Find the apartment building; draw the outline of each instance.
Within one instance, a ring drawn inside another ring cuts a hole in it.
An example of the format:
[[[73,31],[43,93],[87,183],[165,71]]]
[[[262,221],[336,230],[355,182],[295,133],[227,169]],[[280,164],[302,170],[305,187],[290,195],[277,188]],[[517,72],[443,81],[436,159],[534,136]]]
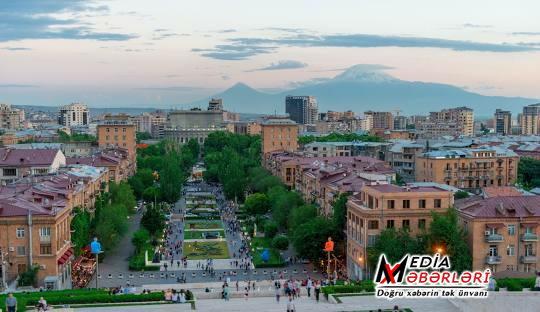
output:
[[[82,246],[72,246],[70,229],[73,207],[93,208],[96,196],[106,190],[108,178],[106,169],[93,168],[78,166],[62,173],[46,176],[26,178],[8,186],[0,187],[0,234],[0,249],[4,252],[5,268],[5,280],[10,283],[19,275],[25,272],[34,264],[39,265],[37,280],[38,286],[48,289],[71,289],[71,262],[73,258],[73,248]]]
[[[94,167],[105,168],[107,169],[109,180],[118,183],[123,181],[127,181],[128,178],[135,174],[136,168],[136,164],[128,156],[126,151],[122,150],[113,150],[109,149],[90,156],[78,157],[67,157],[66,160],[67,165],[73,166],[74,165],[85,165]]]
[[[369,157],[381,160],[385,160],[385,155],[393,143],[377,142],[312,142],[304,146],[303,149],[307,154],[316,157],[327,157],[350,156],[362,156]]]
[[[520,115],[518,119],[520,123],[521,130],[521,134],[526,135],[535,135],[540,134],[540,103],[536,103],[538,104],[533,104],[523,107],[523,111],[521,115]]]
[[[261,133],[261,126],[260,122],[256,121],[238,121],[236,122],[227,122],[226,125],[227,130],[232,133],[248,135],[260,135]]]
[[[430,112],[430,121],[439,124],[455,124],[460,131],[461,135],[470,137],[474,135],[474,113],[472,109],[465,107],[458,107],[456,108],[446,109],[436,112]]]
[[[453,206],[454,201],[452,192],[436,186],[402,187],[390,184],[384,185],[365,185],[357,195],[349,197],[347,204],[347,267],[349,278],[355,280],[362,280],[371,278],[374,273],[369,271],[368,257],[367,255],[368,247],[373,245],[381,231],[389,228],[404,229],[408,231],[414,236],[429,228],[433,211],[441,213],[445,213],[449,207]]]
[[[65,166],[66,162],[66,158],[60,149],[22,149],[0,148],[0,180],[2,184],[10,183],[22,178],[29,176],[36,176],[49,174],[57,172],[60,167]]]
[[[467,239],[472,255],[472,270],[484,270],[489,268],[495,275],[500,272],[505,272],[504,275],[529,276],[535,273],[540,267],[539,259],[538,228],[540,224],[540,196],[531,196],[516,195],[512,196],[500,196],[487,198],[476,196],[463,200],[456,201],[456,208],[458,209],[460,221],[467,235]]]
[[[289,116],[289,118],[298,124],[303,124],[310,125],[314,124],[318,119],[318,107],[317,102],[315,97],[311,96],[286,96],[285,103],[285,111]]]
[[[497,108],[494,117],[495,133],[499,135],[508,135],[512,134],[512,125],[511,112],[509,111],[505,111]]]
[[[134,163],[136,160],[136,129],[134,124],[123,116],[110,116],[97,125],[97,130],[98,146],[100,150],[111,149],[122,149],[126,150],[128,155]]]
[[[382,112],[366,111],[368,112],[364,112],[364,116],[372,120],[372,129],[369,130],[390,130],[394,128],[394,118],[391,112]]]
[[[17,130],[23,128],[23,124],[25,119],[25,115],[24,110],[12,108],[10,104],[0,103],[0,129],[6,129]]]
[[[87,105],[80,103],[70,103],[72,104],[65,105],[60,107],[58,115],[58,124],[69,127],[76,126],[87,126],[90,122],[90,113]]]
[[[265,119],[261,124],[262,154],[264,155],[271,152],[278,151],[285,151],[292,152],[298,150],[298,127],[297,123],[287,118],[283,117],[272,116]]]
[[[428,152],[416,157],[415,165],[416,175],[415,173],[416,181],[423,182],[433,182],[450,185],[470,191],[477,192],[480,188],[488,186],[508,186],[514,184],[517,178],[517,171],[519,160],[519,156],[513,151],[497,147],[480,147],[475,149],[445,150]]]
[[[385,155],[385,159],[396,172],[398,174],[407,182],[413,182],[415,179],[415,167],[416,157],[420,155],[424,152],[425,146],[421,144],[417,143],[409,142],[398,142],[390,147]]]

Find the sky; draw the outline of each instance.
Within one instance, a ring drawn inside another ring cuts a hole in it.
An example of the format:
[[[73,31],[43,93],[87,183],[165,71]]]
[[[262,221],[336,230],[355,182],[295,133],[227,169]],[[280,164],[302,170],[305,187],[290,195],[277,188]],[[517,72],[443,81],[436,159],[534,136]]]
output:
[[[337,0],[331,1],[309,0],[267,1],[239,0],[215,1],[131,0],[91,1],[83,0],[38,0],[8,1],[0,0],[0,102],[23,105],[59,105],[81,100],[92,106],[123,106],[166,107],[185,104],[218,92],[240,82],[261,90],[272,91],[286,89],[305,81],[336,76],[347,68],[360,64],[383,66],[385,72],[399,79],[450,84],[481,94],[540,98],[540,2],[533,0],[511,1],[457,0],[444,2],[428,0]]]

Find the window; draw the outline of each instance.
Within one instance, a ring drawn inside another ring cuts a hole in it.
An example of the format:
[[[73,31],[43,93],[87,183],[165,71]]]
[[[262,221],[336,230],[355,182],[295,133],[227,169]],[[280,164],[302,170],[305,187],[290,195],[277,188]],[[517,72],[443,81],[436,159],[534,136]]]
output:
[[[410,208],[410,200],[403,200],[403,208]]]
[[[378,221],[376,220],[369,220],[368,223],[368,229],[378,229]]]
[[[402,221],[402,228],[408,230],[410,227],[410,220],[406,219]]]
[[[24,256],[26,254],[25,251],[25,246],[17,246],[17,255],[20,256]]]
[[[50,255],[52,254],[52,250],[51,245],[40,245],[40,254],[43,255]]]
[[[118,132],[118,128],[114,128],[114,132]]]
[[[3,176],[15,176],[17,175],[16,170],[15,168],[4,168],[3,171]]]
[[[388,200],[387,203],[389,209],[394,209],[395,207],[395,201],[393,200]]]
[[[514,245],[508,245],[507,248],[507,256],[514,256],[514,249],[515,249]]]
[[[368,235],[368,246],[373,246],[375,243],[377,239],[377,235]]]
[[[50,237],[51,233],[51,228],[49,227],[42,227],[39,229],[39,233],[40,237]]]
[[[25,235],[25,229],[23,228],[17,228],[16,231],[16,237],[19,238],[23,238]]]
[[[385,227],[390,228],[394,228],[394,220],[387,220],[387,226]]]
[[[426,200],[424,199],[420,199],[419,202],[419,208],[426,208]],[[409,208],[408,206],[407,208]]]
[[[121,130],[125,133],[126,132],[126,128],[124,128]]]
[[[441,208],[442,205],[441,200],[442,199],[434,199],[434,207],[437,208]]]
[[[509,224],[507,227],[508,231],[508,235],[515,235],[515,225],[513,224]]]
[[[418,222],[418,228],[421,229],[425,229],[426,227],[426,219],[419,219]]]
[[[110,132],[110,128],[106,128],[106,132]]]

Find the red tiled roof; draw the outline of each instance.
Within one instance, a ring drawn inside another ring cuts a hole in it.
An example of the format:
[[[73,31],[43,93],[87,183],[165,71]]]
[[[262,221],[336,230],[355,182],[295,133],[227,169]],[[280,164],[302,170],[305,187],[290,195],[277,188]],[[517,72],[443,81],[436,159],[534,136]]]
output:
[[[35,166],[40,165],[47,166],[52,164],[56,156],[59,151],[58,149],[18,149],[0,148],[0,166]]]
[[[377,185],[370,185],[366,187],[372,188],[380,192],[387,193],[413,192],[450,192],[448,191],[443,189],[435,186],[431,186],[409,187],[401,187],[396,185],[390,184],[381,184]]]
[[[491,186],[489,187],[485,187],[482,189],[486,197],[495,197],[516,196],[521,196],[523,195],[519,190],[514,187],[510,186],[503,186],[499,187],[495,186]]]
[[[465,201],[456,201],[455,204],[460,213],[471,217],[482,218],[508,218],[531,217],[540,217],[540,196],[506,196],[504,197],[496,197],[488,198],[474,197],[473,199]]]

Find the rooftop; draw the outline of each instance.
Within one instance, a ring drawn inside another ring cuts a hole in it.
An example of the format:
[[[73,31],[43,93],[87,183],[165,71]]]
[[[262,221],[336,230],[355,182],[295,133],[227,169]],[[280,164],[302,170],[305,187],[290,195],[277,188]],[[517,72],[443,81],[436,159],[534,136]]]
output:
[[[535,217],[540,217],[540,196],[505,196],[486,198],[477,196],[464,200],[456,201],[455,205],[462,214],[475,218],[512,218]]]

